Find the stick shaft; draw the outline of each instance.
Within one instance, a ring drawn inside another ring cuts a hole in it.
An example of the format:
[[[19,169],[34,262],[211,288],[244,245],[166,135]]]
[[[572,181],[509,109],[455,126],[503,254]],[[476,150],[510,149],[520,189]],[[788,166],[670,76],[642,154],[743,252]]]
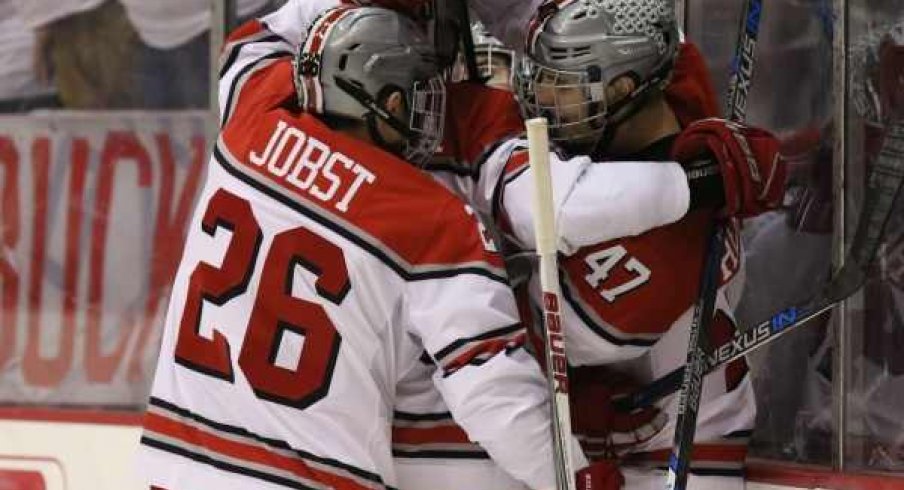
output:
[[[546,120],[542,117],[526,121],[530,163],[534,185],[534,224],[539,260],[539,275],[543,298],[542,305],[545,345],[546,371],[551,400],[553,451],[557,490],[575,490],[575,473],[571,451],[571,432],[568,376],[564,333],[560,317],[560,307],[563,303],[559,285],[554,204],[549,161],[549,146]]]

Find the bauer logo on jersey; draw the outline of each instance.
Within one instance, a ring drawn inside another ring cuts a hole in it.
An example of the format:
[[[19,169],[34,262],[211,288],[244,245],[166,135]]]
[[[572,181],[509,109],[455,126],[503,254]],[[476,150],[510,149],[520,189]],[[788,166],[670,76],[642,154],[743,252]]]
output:
[[[376,176],[361,164],[339,151],[334,151],[325,143],[280,119],[263,149],[250,150],[248,158],[253,165],[265,168],[270,174],[287,183],[290,188],[295,188],[325,203],[332,203],[337,210],[344,212],[348,210],[356,194],[364,184],[373,184],[376,180]]]

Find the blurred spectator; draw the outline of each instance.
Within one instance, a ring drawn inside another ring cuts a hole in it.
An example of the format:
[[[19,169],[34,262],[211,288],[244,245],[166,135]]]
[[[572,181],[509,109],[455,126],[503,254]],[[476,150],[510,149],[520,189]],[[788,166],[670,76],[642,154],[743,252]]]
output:
[[[120,4],[114,0],[11,0],[27,26],[36,30],[37,37],[34,52],[34,69],[39,81],[51,80],[56,87],[63,107],[75,109],[114,109],[134,107],[135,95],[131,66],[137,39]]]
[[[35,34],[18,15],[12,0],[0,0],[0,113],[22,112],[38,108],[52,107],[59,104],[50,85],[38,82],[30,55],[35,47]]]
[[[136,73],[141,96],[141,107],[151,109],[207,108],[209,86],[209,31],[212,8],[210,0],[120,0],[124,5],[128,16],[143,42],[138,51]],[[236,0],[237,16],[240,22],[267,12],[272,8],[272,0]]]

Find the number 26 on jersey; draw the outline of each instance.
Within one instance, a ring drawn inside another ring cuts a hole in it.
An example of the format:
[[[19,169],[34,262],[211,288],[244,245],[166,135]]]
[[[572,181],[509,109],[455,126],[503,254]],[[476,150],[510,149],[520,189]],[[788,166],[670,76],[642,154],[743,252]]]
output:
[[[304,408],[324,397],[328,391],[341,341],[341,336],[320,304],[292,296],[296,267],[302,267],[316,276],[315,286],[318,296],[337,305],[341,303],[351,288],[344,255],[341,248],[302,226],[275,234],[265,256],[261,258],[262,231],[248,201],[221,189],[210,198],[202,222],[203,232],[211,236],[226,231],[232,232],[221,266],[217,267],[200,262],[190,276],[185,306],[180,320],[175,355],[177,364],[200,373],[234,383],[234,368],[230,352],[233,347],[215,324],[210,326],[213,333],[210,339],[200,335],[202,308],[223,306],[227,302],[246,299],[253,302],[237,363],[257,397],[296,408]],[[277,353],[287,332],[303,337],[304,341],[296,365],[288,367],[277,362]],[[256,262],[262,258],[263,264],[257,286],[249,289]]]

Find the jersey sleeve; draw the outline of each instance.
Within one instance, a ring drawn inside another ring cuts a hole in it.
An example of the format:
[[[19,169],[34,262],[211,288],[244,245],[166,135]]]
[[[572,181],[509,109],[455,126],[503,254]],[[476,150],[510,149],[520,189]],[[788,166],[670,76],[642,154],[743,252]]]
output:
[[[228,38],[220,56],[218,95],[221,128],[238,114],[246,114],[252,111],[265,111],[281,104],[289,97],[295,97],[294,83],[290,67],[295,48],[283,38],[269,30],[265,24],[255,19],[247,22],[235,30]]]
[[[585,156],[564,159],[554,152],[549,155],[557,223],[558,249],[567,255],[582,247],[618,238],[637,235],[653,228],[676,221],[687,212],[689,204],[689,190],[684,172],[678,164],[673,162],[613,162],[595,163]],[[504,223],[515,240],[526,249],[533,249],[535,245],[532,203],[533,186],[526,141],[514,140],[507,144],[500,146],[482,167],[477,188],[478,198],[492,208],[493,215]]]
[[[294,47],[300,46],[309,28],[319,14],[330,8],[343,4],[342,0],[288,0],[281,8],[263,17],[261,21],[270,31],[279,36]]]
[[[445,259],[454,258],[461,264],[470,264],[470,269],[460,268],[448,273],[436,272],[435,277],[411,282],[406,293],[408,317],[406,323],[410,332],[420,339],[430,357],[437,367],[433,380],[455,420],[466,432],[471,440],[480,444],[505,471],[533,488],[554,489],[548,398],[545,380],[535,359],[523,349],[527,333],[519,319],[513,295],[505,277],[489,273],[502,264],[493,244],[487,240],[473,212],[460,201],[452,201],[446,214],[451,217],[435,230],[435,248],[454,247],[457,253],[442,252]],[[586,462],[578,449],[576,465],[581,468]]]

